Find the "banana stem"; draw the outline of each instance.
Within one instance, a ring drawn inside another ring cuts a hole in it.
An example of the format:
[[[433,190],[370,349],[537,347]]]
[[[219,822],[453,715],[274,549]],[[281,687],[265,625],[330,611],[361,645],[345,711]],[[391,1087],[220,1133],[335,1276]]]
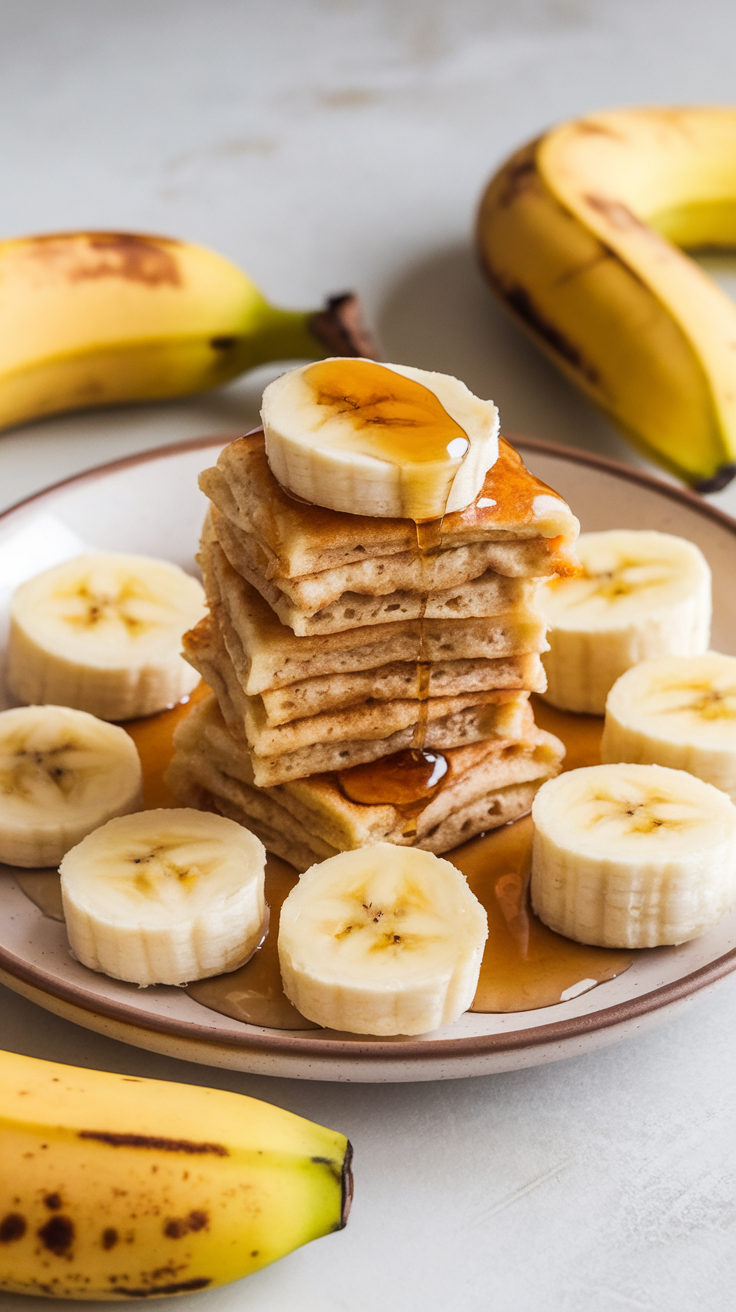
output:
[[[378,348],[365,324],[361,304],[356,293],[343,293],[328,298],[323,308],[318,311],[288,311],[265,305],[256,331],[241,339],[247,358],[244,368],[279,359],[318,359],[334,355],[378,359]]]

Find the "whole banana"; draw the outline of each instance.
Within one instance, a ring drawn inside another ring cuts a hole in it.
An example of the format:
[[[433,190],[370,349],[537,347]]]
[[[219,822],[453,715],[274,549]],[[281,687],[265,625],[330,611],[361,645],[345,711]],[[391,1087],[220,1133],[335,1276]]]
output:
[[[720,489],[736,475],[736,305],[680,248],[736,246],[736,108],[648,108],[597,113],[556,127],[515,153],[493,177],[481,202],[476,228],[480,253],[491,286],[511,313],[553,360],[649,456],[704,493]]]
[[[350,1145],[344,1136],[260,1101],[224,1091],[76,1068],[0,1051],[0,1290],[71,1298],[129,1300],[183,1293],[228,1283],[345,1224],[351,1196]]]
[[[358,300],[352,293],[330,298],[322,311],[293,312],[272,307],[241,269],[208,248],[164,237],[112,232],[74,232],[0,241],[0,429],[60,411],[126,402],[163,399],[210,389],[267,360],[375,354],[375,349],[362,324]]]

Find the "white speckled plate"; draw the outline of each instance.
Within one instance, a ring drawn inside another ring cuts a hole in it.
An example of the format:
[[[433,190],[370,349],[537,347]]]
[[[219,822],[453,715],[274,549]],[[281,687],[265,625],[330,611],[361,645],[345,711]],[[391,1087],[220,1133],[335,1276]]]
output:
[[[0,979],[13,989],[59,1015],[138,1046],[207,1064],[280,1076],[348,1081],[408,1081],[466,1076],[548,1062],[603,1046],[671,1013],[736,968],[736,909],[706,936],[686,945],[641,953],[627,973],[576,998],[542,1010],[500,1015],[466,1014],[449,1028],[418,1039],[370,1040],[315,1031],[283,1032],[250,1026],[204,1008],[181,990],[164,986],[141,990],[87,970],[68,956],[64,926],[43,916],[21,891],[10,869],[0,867]],[[35,497],[0,517],[0,643],[3,647],[9,592],[19,581],[87,546],[163,556],[191,569],[205,503],[197,487],[197,473],[215,459],[222,439],[209,439],[134,457],[83,475]],[[687,536],[702,548],[714,572],[714,649],[736,654],[736,523],[695,497],[628,468],[578,452],[523,439],[516,442],[532,469],[567,498],[587,530],[617,527],[652,528]]]

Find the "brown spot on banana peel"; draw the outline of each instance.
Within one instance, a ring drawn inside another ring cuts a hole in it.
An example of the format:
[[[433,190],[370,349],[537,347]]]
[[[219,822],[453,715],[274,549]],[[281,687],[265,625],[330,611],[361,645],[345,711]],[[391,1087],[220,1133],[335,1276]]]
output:
[[[70,1218],[56,1214],[42,1227],[37,1232],[38,1236],[45,1248],[57,1256],[67,1256],[73,1244],[75,1232],[74,1225]]]
[[[79,1138],[98,1141],[113,1147],[130,1147],[195,1155],[210,1154],[221,1156],[229,1156],[229,1150],[222,1144],[173,1139],[130,1133],[121,1133],[89,1130],[77,1132]]]
[[[611,226],[620,230],[635,229],[644,229],[648,232],[652,231],[636,215],[626,204],[616,199],[591,194],[587,194],[582,198],[590,208],[602,215],[610,222]]]
[[[678,249],[651,226],[638,217],[624,202],[609,197],[587,194],[582,198],[586,205],[600,215],[617,231],[636,231],[667,255],[681,255]],[[627,261],[624,265],[630,273],[638,278]]]
[[[156,1285],[143,1288],[128,1288],[121,1286],[116,1287],[109,1292],[113,1295],[132,1298],[144,1298],[193,1292],[203,1289],[212,1283],[212,1278],[201,1277],[182,1282]]]
[[[499,208],[507,208],[515,202],[519,196],[536,183],[537,176],[536,151],[542,139],[538,138],[511,158],[501,171],[496,180],[498,189],[496,200]]]
[[[519,283],[508,285],[502,282],[488,269],[489,277],[494,287],[509,309],[537,336],[541,337],[550,349],[562,358],[591,385],[599,390],[603,390],[602,380],[598,371],[592,363],[586,359],[581,349],[562,332],[552,321],[547,318],[535,303],[529,291]]]
[[[128,233],[102,232],[51,234],[32,239],[27,249],[34,259],[48,266],[68,281],[73,283],[102,278],[114,278],[151,286],[167,285],[182,286],[182,278],[175,250],[181,244],[174,239]]]
[[[5,1244],[17,1241],[25,1235],[27,1228],[27,1224],[25,1218],[18,1213],[8,1213],[0,1222],[0,1244]]]
[[[598,135],[607,136],[617,140],[626,141],[626,137],[609,126],[586,119],[580,119],[573,124],[574,131],[580,135]]]
[[[177,1239],[182,1238],[190,1232],[198,1232],[203,1229],[207,1229],[209,1225],[209,1216],[205,1210],[193,1210],[185,1217],[170,1218],[163,1224],[163,1232],[168,1238]]]

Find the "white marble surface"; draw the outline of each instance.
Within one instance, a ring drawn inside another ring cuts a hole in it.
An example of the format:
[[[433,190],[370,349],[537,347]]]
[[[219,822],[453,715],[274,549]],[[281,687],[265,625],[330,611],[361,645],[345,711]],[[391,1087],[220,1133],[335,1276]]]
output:
[[[490,0],[236,0],[0,0],[0,236],[78,227],[113,227],[164,232],[206,242],[241,263],[280,304],[310,305],[347,286],[360,290],[388,358],[451,371],[499,403],[505,427],[633,460],[627,447],[500,316],[476,273],[469,237],[474,205],[486,177],[510,149],[558,118],[607,105],[653,102],[727,102],[732,99],[736,9],[726,0]],[[356,1146],[356,1199],[349,1227],[237,1285],[184,1299],[193,1312],[232,1312],[245,1304],[256,1312],[399,1312],[486,1312],[720,1311],[734,1306],[736,1208],[735,1158],[736,980],[727,980],[698,1006],[659,1030],[587,1058],[527,1072],[442,1085],[347,1087],[250,1078],[176,1063],[88,1034],[2,992],[0,1046],[79,1064],[211,1084],[263,1097],[348,1132]],[[238,432],[255,416],[263,374],[184,404],[52,420],[0,436],[0,505],[6,505],[67,474],[138,449],[208,432]],[[35,1301],[0,1294],[0,1312],[32,1307]],[[736,514],[736,489],[713,500]]]

